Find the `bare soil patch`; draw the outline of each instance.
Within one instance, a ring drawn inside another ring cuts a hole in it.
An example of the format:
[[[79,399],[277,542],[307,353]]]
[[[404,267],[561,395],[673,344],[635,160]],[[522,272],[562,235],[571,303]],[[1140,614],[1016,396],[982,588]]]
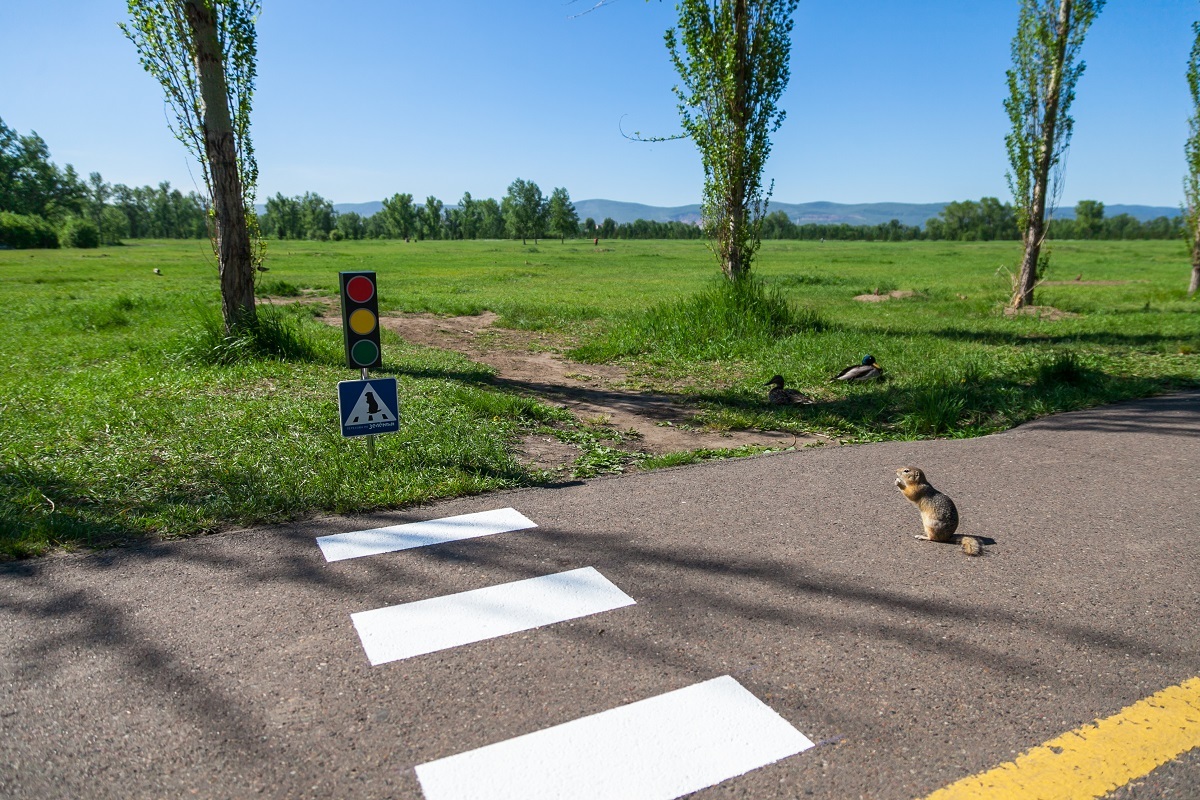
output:
[[[892,299],[901,299],[915,296],[916,292],[909,290],[895,290],[887,293],[871,293],[855,296],[853,299],[860,302],[883,302]]]
[[[1050,306],[1031,306],[1019,308],[1004,307],[1004,314],[1007,316],[1030,316],[1040,319],[1052,321],[1068,318],[1072,318],[1081,316],[1074,312],[1063,311]]]
[[[1083,285],[1104,286],[1113,286],[1124,285],[1136,282],[1144,282],[1142,281],[1118,280],[1083,280],[1078,278],[1073,280],[1042,281],[1041,285],[1052,286]]]
[[[330,296],[322,290],[305,288],[300,290],[300,294],[295,296],[262,296],[255,298],[258,304],[279,305],[309,304],[322,306],[328,309],[328,313],[338,312],[338,299]]]
[[[494,326],[498,315],[487,312],[476,316],[442,317],[428,314],[390,315],[381,318],[381,324],[410,343],[456,351],[495,370],[494,384],[532,396],[570,411],[579,421],[616,430],[631,440],[624,447],[655,455],[704,449],[728,449],[749,446],[784,448],[818,441],[816,436],[799,436],[779,431],[716,431],[700,429],[694,422],[699,410],[687,405],[684,397],[628,390],[626,371],[617,365],[576,363],[560,355],[568,342],[548,333],[513,330]],[[528,463],[542,469],[556,469],[572,462],[580,451],[550,436],[527,436],[520,449]],[[325,316],[326,323],[340,325],[340,316]]]

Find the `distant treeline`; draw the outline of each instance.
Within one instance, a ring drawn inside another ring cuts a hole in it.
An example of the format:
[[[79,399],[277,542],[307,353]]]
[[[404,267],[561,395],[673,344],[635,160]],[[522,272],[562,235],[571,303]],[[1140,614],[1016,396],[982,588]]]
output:
[[[309,192],[301,197],[288,198],[278,195],[268,202],[262,221],[263,233],[274,238],[309,239],[415,238],[420,239],[492,239],[513,237],[506,225],[502,204],[492,199],[474,200],[467,193],[457,207],[445,207],[437,198],[428,198],[424,206],[412,204],[410,195],[398,195],[400,206],[407,206],[408,224],[398,224],[389,220],[388,209],[366,218],[352,212],[338,215],[330,201]],[[794,223],[782,210],[769,213],[763,220],[761,236],[764,240],[945,241],[976,241],[1017,240],[1021,237],[1012,205],[987,196],[978,201],[953,202],[923,226],[905,225],[896,220],[874,225],[852,225],[845,223]],[[1103,202],[1086,200],[1075,205],[1075,219],[1051,218],[1049,236],[1056,239],[1169,239],[1185,237],[1183,216],[1161,217],[1143,222],[1126,213],[1106,218]],[[702,239],[704,231],[697,225],[679,221],[660,222],[641,219],[623,224],[608,218],[599,223],[589,217],[576,226],[552,231],[554,235],[597,237],[607,239]]]
[[[895,219],[883,224],[851,226],[847,224],[793,223],[783,211],[771,212],[763,220],[762,239],[892,241],[932,240],[951,241],[975,241],[1020,240],[1020,231],[1013,205],[985,196],[979,201],[950,202],[938,216],[927,220],[924,227],[904,225]],[[1185,227],[1182,215],[1170,218],[1163,216],[1144,222],[1126,213],[1106,218],[1104,204],[1098,201],[1084,200],[1075,205],[1075,219],[1052,218],[1048,227],[1048,237],[1056,239],[1089,239],[1112,240],[1181,238],[1185,236]]]
[[[193,191],[185,195],[165,182],[155,187],[111,186],[95,171],[84,181],[69,164],[64,170],[51,163],[47,145],[35,132],[22,137],[0,121],[0,247],[90,247],[141,238],[202,238],[207,236],[207,199]],[[680,221],[616,223],[612,218],[579,220],[566,188],[557,188],[546,198],[535,182],[516,179],[502,200],[473,198],[469,192],[450,207],[432,195],[419,205],[410,194],[396,194],[384,200],[382,210],[366,218],[354,212],[338,213],[330,201],[313,192],[291,198],[278,194],[267,200],[259,225],[262,236],[274,239],[346,240],[351,239],[482,239],[572,237],[615,239],[696,239],[704,236],[700,226]],[[896,220],[876,225],[795,223],[782,211],[771,212],[762,220],[762,239],[889,241],[936,240],[967,241],[1016,240],[1020,237],[1013,205],[986,196],[979,201],[953,202],[923,226],[905,225]],[[1075,219],[1053,219],[1048,227],[1051,239],[1167,239],[1185,236],[1183,215],[1142,222],[1127,214],[1105,217],[1103,202],[1083,200],[1075,206]]]

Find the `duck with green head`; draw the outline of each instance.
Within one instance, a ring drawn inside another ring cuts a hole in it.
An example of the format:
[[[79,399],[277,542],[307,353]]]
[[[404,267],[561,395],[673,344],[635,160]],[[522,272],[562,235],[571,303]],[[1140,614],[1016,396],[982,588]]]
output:
[[[852,381],[857,382],[875,380],[881,378],[883,373],[882,368],[877,364],[874,355],[866,354],[860,364],[850,366],[844,369],[831,380],[838,381]]]

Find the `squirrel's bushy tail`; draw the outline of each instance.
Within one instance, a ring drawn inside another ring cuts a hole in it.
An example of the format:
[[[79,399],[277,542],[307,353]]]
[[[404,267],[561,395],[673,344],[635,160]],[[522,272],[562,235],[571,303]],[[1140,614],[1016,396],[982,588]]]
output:
[[[964,553],[969,556],[981,556],[983,553],[983,544],[978,538],[970,536],[962,535],[956,537],[958,540]]]

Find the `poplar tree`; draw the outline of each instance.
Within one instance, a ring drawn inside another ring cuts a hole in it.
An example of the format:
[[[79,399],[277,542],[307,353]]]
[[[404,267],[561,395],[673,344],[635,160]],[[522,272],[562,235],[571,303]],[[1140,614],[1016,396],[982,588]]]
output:
[[[771,189],[763,190],[762,173],[771,148],[770,135],[780,128],[786,113],[776,105],[788,83],[792,26],[797,0],[680,0],[678,26],[667,31],[664,39],[683,86],[674,86],[683,129],[700,151],[705,177],[701,220],[725,277],[735,282],[749,274],[758,245]]]
[[[1185,143],[1185,153],[1188,170],[1184,180],[1185,200],[1185,221],[1190,243],[1192,267],[1188,295],[1193,296],[1200,287],[1200,22],[1193,23],[1195,39],[1189,59],[1186,76],[1193,104],[1193,113],[1189,120],[1189,135]]]
[[[256,18],[262,7],[257,0],[128,0],[130,22],[119,27],[135,46],[143,68],[161,84],[174,119],[169,128],[201,165],[209,202],[210,235],[217,258],[226,333],[255,324],[254,278],[263,253],[254,213],[257,168],[250,136],[250,111],[256,73]]]
[[[545,230],[548,212],[548,202],[538,185],[534,182],[518,178],[511,183],[506,195],[500,204],[508,232],[515,238],[522,238],[523,245],[529,237],[535,238],[535,244]]]
[[[566,188],[557,186],[552,192],[549,199],[547,212],[549,228],[560,235],[560,242],[565,242],[565,236],[569,233],[573,235],[577,233],[579,226],[578,214]]]
[[[1021,0],[1017,31],[1012,42],[1012,69],[1007,72],[1009,96],[1004,102],[1012,127],[1005,140],[1011,167],[1008,177],[1025,249],[1011,303],[1014,309],[1033,304],[1033,290],[1039,279],[1041,248],[1047,232],[1047,212],[1054,207],[1061,189],[1064,158],[1075,124],[1069,113],[1076,84],[1086,65],[1077,58],[1088,28],[1103,7],[1105,0]]]

